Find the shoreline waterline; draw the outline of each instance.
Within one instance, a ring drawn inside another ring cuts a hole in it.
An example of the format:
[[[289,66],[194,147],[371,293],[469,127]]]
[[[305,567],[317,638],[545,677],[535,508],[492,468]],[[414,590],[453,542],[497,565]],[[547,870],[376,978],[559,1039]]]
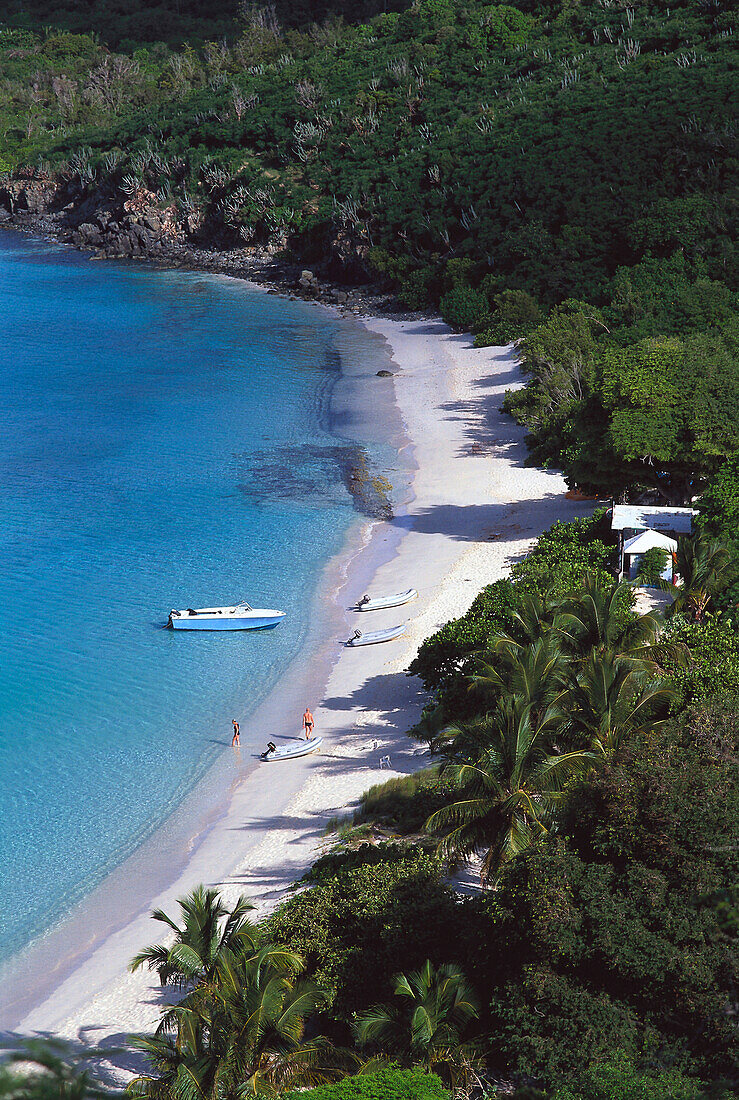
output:
[[[335,622],[330,598],[347,554],[365,541],[365,529],[374,523],[356,512],[340,547],[315,575],[310,592],[311,609],[302,613],[307,622],[286,665],[281,666],[257,698],[243,703],[242,750],[237,758],[229,751],[230,733],[212,753],[204,772],[182,792],[161,820],[102,867],[96,881],[65,912],[0,965],[4,988],[0,1018],[0,1027],[14,1027],[23,1015],[45,1001],[57,986],[111,936],[149,910],[150,897],[178,877],[225,811],[234,788],[258,768],[257,753],[251,754],[258,737],[260,749],[270,736],[283,736],[296,730],[307,694],[295,687],[293,708],[285,704],[284,682],[320,683],[335,656]],[[333,332],[331,373],[316,391],[317,414],[325,432],[348,452],[381,438],[384,449],[395,453],[398,427],[393,412],[392,391],[381,381],[374,401],[379,419],[376,433],[372,424],[358,425],[345,413],[355,387],[361,391],[365,375],[387,365],[387,357],[378,338],[370,337],[354,318],[343,320],[334,315],[329,318]],[[208,280],[225,283],[238,302],[239,291],[266,293],[260,286],[237,283],[220,275],[205,275]],[[403,479],[411,476],[404,468],[397,474],[396,485],[401,501],[407,493]],[[332,406],[336,395],[341,398],[336,416]],[[156,278],[156,271],[144,268],[146,278]],[[262,727],[269,731],[264,737],[254,731]],[[365,364],[357,373],[353,361]],[[314,314],[300,302],[299,309]],[[273,701],[282,696],[282,708]],[[202,733],[210,744],[207,728]]]
[[[179,881],[150,903],[171,909],[173,899],[201,881],[218,886],[228,899],[246,891],[264,910],[277,903],[314,858],[325,824],[376,781],[420,767],[426,762],[405,734],[420,715],[425,698],[418,683],[404,676],[409,662],[423,638],[467,608],[481,586],[505,574],[511,564],[554,519],[584,514],[589,508],[565,500],[566,484],[558,474],[525,467],[524,433],[498,411],[505,388],[522,384],[511,348],[472,351],[470,338],[453,334],[441,322],[398,322],[364,319],[365,326],[387,340],[399,369],[393,379],[394,392],[417,463],[408,511],[390,523],[373,525],[369,555],[359,551],[338,594],[336,614],[348,626],[351,615],[341,609],[360,594],[371,571],[370,558],[376,552],[375,591],[393,591],[415,584],[421,598],[409,607],[373,614],[372,625],[382,628],[406,619],[409,631],[402,643],[339,652],[329,671],[324,699],[313,708],[326,752],[291,764],[288,774],[266,764],[234,788],[228,810],[198,846]],[[158,936],[157,927],[143,914],[103,942],[45,1002],[21,1021],[23,1031],[49,1030],[75,1038],[85,1028],[91,1042],[114,1042],[114,1036],[153,1027],[162,996],[149,974],[126,975],[124,966],[135,950]],[[112,1065],[113,1078],[123,1080],[133,1067]],[[390,752],[392,770],[379,771],[379,756]]]

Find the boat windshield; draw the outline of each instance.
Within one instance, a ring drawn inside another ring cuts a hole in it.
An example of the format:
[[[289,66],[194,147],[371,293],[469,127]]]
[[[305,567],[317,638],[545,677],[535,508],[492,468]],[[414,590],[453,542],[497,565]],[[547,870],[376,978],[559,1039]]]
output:
[[[253,610],[250,604],[245,601],[241,601],[234,610],[237,611],[249,611]]]

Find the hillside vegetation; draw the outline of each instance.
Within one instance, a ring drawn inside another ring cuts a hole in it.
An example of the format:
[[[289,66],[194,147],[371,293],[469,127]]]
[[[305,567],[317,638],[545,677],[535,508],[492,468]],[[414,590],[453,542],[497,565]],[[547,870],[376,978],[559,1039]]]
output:
[[[11,3],[0,37],[0,166],[66,181],[65,201],[97,193],[120,203],[140,194],[176,215],[191,239],[224,248],[268,247],[346,281],[380,280],[413,309],[439,309],[453,326],[476,330],[480,344],[527,336],[523,362],[533,381],[524,394],[511,398],[510,410],[530,428],[534,461],[562,466],[573,485],[616,495],[646,487],[677,503],[688,499],[736,448],[739,407],[732,189],[736,77],[733,13],[711,0],[627,4],[624,0],[522,0],[519,7],[453,0],[419,0],[407,10],[376,13],[360,4],[316,11],[326,18],[309,26],[301,6],[213,8],[210,38],[200,8],[192,44],[174,50],[164,41],[153,42],[143,9],[129,9],[131,39],[123,39],[118,8],[89,7],[101,33],[79,33],[86,16],[78,4],[65,11],[35,0],[19,14]],[[162,37],[186,31],[196,6],[183,3],[176,20],[161,19]],[[45,12],[69,29],[37,28]],[[107,27],[121,48],[112,52],[102,36]]]

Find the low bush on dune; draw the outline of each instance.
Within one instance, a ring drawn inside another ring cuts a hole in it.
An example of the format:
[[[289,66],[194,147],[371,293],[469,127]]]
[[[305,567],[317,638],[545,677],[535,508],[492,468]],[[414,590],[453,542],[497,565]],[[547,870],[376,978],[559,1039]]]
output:
[[[438,1077],[419,1069],[406,1070],[391,1066],[376,1072],[349,1078],[336,1084],[324,1086],[317,1089],[289,1094],[285,1100],[447,1100],[451,1095],[443,1086]]]

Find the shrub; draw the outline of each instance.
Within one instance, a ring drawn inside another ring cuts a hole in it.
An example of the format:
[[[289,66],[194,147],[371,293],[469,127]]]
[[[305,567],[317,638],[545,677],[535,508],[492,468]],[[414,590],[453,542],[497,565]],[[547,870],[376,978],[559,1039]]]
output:
[[[531,552],[511,569],[513,580],[529,591],[543,591],[563,592],[577,586],[587,572],[596,572],[606,582],[611,579],[616,565],[616,538],[610,527],[606,511],[598,508],[592,516],[567,522],[558,521],[540,537]]]
[[[376,1072],[348,1078],[338,1083],[287,1095],[283,1100],[447,1100],[450,1095],[443,1087],[438,1077],[420,1069],[404,1070],[392,1065]]]
[[[443,319],[453,328],[460,331],[469,331],[485,321],[489,313],[489,309],[486,297],[479,291],[459,281],[440,299],[440,309]]]
[[[506,1050],[519,1071],[561,1086],[577,1081],[582,1066],[611,1060],[613,1049],[666,1066],[676,1065],[705,1079],[734,1074],[739,1047],[731,1019],[739,970],[735,944],[726,937],[715,905],[705,899],[714,891],[737,880],[739,869],[739,697],[726,696],[698,707],[653,735],[624,743],[614,758],[574,790],[559,826],[559,836],[512,865],[496,896],[483,899],[491,914],[491,932],[479,951],[493,957],[505,949],[508,978],[493,994]]]
[[[96,44],[93,38],[88,35],[76,34],[64,32],[50,35],[45,41],[40,52],[51,61],[63,62],[75,59],[91,61],[101,53],[100,47]]]
[[[526,42],[535,24],[534,19],[517,8],[507,5],[498,5],[483,9],[481,20],[487,48],[492,48],[497,45],[507,49],[511,49]]]
[[[451,782],[440,777],[438,767],[423,769],[409,775],[392,779],[385,783],[374,786],[362,795],[359,809],[354,816],[354,823],[359,824],[369,821],[384,826],[401,835],[420,833],[431,814],[447,802],[454,788]]]
[[[491,323],[475,337],[475,347],[507,344],[519,339],[531,332],[542,320],[541,310],[531,295],[521,290],[506,290],[493,297],[493,312]]]
[[[651,547],[643,556],[640,562],[637,579],[645,586],[656,586],[663,574],[671,557],[666,550],[658,547]]]
[[[403,305],[412,310],[417,310],[421,311],[431,309],[436,302],[431,288],[434,276],[433,268],[421,268],[413,271],[402,280],[398,292],[398,298]]]
[[[680,1070],[638,1069],[631,1057],[622,1053],[616,1053],[602,1063],[596,1063],[588,1068],[575,1085],[568,1085],[557,1089],[551,1096],[551,1100],[702,1100],[706,1095],[700,1082],[687,1077]]]
[[[678,652],[672,655],[668,648],[664,658],[664,664],[673,682],[680,690],[674,709],[679,710],[689,703],[707,699],[722,691],[739,691],[739,634],[733,621],[725,616],[708,617],[700,623],[688,620],[679,614],[669,621],[663,635],[665,642],[673,642],[678,648]],[[680,647],[688,654],[687,662],[680,652]]]
[[[365,842],[352,849],[341,849],[333,850],[317,859],[301,881],[312,885],[325,884],[345,873],[357,869],[382,865],[386,867],[396,864],[401,864],[409,858],[409,846],[393,843],[376,844]]]
[[[372,847],[364,866],[337,869],[336,873],[282,904],[265,924],[269,937],[299,953],[307,962],[310,975],[334,993],[330,1012],[336,1023],[349,1023],[353,1013],[388,998],[393,975],[402,970],[419,968],[428,957],[436,964],[453,959],[454,944],[458,938],[458,912],[453,892],[441,882],[439,859],[415,847],[406,849],[399,859],[396,845]]]
[[[445,709],[455,711],[455,717],[461,717],[476,705],[469,691],[467,676],[470,670],[470,659],[473,654],[485,648],[492,634],[510,631],[513,627],[513,615],[520,598],[517,588],[509,579],[503,579],[483,588],[465,615],[448,623],[424,641],[409,668],[409,675],[418,675],[427,690],[436,692]]]

